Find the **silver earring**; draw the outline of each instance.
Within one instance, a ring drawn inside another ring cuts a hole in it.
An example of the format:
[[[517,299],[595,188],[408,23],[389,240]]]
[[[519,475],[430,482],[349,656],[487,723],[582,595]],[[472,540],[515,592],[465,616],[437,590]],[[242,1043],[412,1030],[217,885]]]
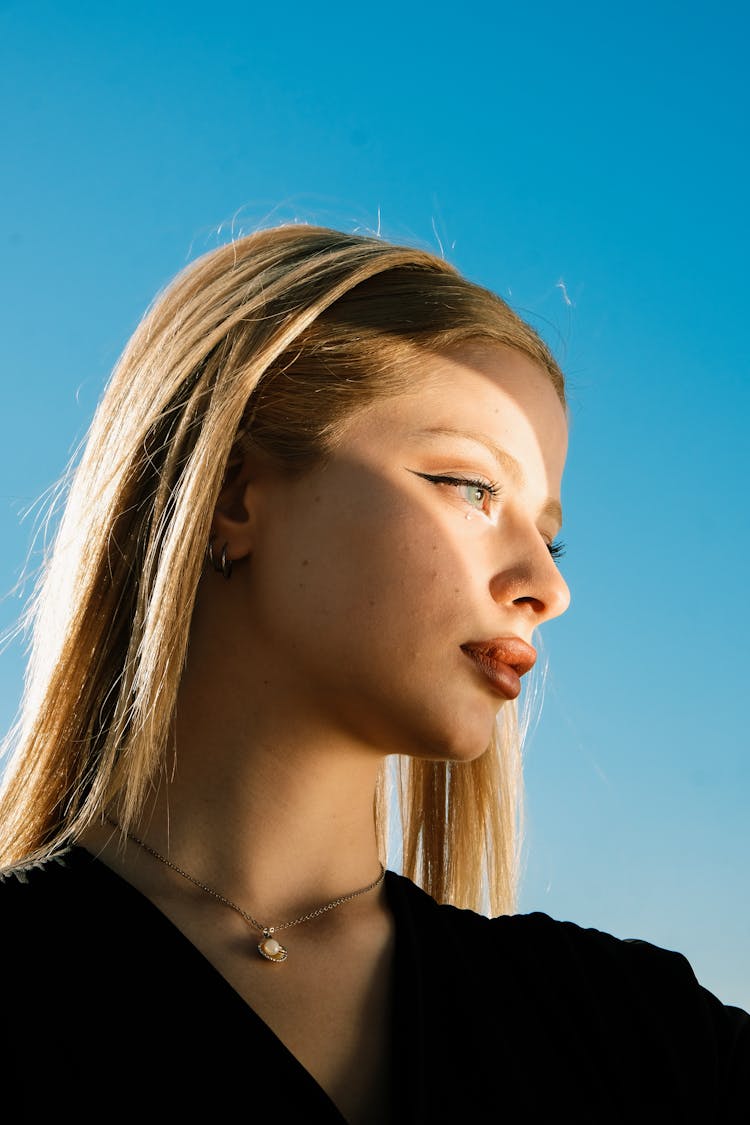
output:
[[[228,544],[225,543],[222,549],[220,559],[215,557],[213,549],[213,540],[209,540],[207,551],[209,561],[214,570],[218,573],[222,573],[225,579],[229,580],[231,576],[233,563],[227,552]]]

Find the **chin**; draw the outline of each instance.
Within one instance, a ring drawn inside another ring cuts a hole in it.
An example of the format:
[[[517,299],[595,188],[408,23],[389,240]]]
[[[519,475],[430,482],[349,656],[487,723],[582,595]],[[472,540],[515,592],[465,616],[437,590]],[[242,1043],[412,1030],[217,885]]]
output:
[[[371,723],[358,723],[358,734],[364,743],[377,752],[428,761],[471,762],[481,757],[491,745],[497,726],[497,717],[508,701],[500,698],[474,697],[467,700],[466,693],[458,696],[445,691],[441,700],[433,690],[428,697],[410,701],[406,707],[393,706],[387,710],[381,705],[370,717]]]
[[[490,722],[480,720],[475,716],[457,729],[454,722],[451,730],[433,734],[430,738],[421,740],[419,746],[412,751],[410,756],[431,761],[442,761],[456,763],[471,762],[481,757],[490,748],[496,724],[494,716]]]
[[[441,753],[423,748],[420,752],[412,753],[405,756],[422,761],[451,763],[455,765],[466,764],[479,759],[489,750],[489,743],[479,750],[475,749],[471,751],[467,750]]]

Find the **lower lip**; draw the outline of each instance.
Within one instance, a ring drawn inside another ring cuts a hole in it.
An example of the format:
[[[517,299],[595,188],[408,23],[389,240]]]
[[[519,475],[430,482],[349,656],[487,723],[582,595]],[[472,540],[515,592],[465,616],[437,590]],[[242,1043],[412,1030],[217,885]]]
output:
[[[509,700],[516,699],[521,692],[521,683],[518,675],[513,668],[500,662],[490,661],[485,658],[479,653],[474,653],[470,651],[462,650],[472,661],[496,692]]]

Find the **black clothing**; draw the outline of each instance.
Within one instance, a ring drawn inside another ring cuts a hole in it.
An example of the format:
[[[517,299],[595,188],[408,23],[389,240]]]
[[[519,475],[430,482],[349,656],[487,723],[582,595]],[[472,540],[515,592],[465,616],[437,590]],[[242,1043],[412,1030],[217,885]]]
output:
[[[750,1015],[724,1005],[698,985],[685,958],[639,941],[624,941],[537,913],[492,919],[438,904],[402,876],[387,872],[386,889],[396,928],[393,1035],[395,1123],[413,1125],[470,1122],[652,1122],[750,1123]],[[6,873],[0,881],[1,1059],[5,1105],[21,1102],[7,1120],[45,1123],[62,1115],[76,1121],[155,1121],[161,1106],[165,1122],[205,1120],[269,1124],[341,1125],[344,1120],[322,1089],[197,949],[141,894],[82,848],[73,848],[56,860]]]

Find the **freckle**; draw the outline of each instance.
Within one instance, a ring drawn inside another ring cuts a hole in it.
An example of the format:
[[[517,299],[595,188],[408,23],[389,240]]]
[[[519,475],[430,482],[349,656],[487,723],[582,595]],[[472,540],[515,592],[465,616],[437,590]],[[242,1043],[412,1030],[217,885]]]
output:
[[[305,559],[302,562],[302,566],[307,566],[309,560]]]
[[[320,502],[321,497],[318,495],[319,496],[315,496],[314,501],[316,503]]]
[[[374,607],[376,603],[375,602],[374,600],[370,599],[368,603],[370,607]]]

